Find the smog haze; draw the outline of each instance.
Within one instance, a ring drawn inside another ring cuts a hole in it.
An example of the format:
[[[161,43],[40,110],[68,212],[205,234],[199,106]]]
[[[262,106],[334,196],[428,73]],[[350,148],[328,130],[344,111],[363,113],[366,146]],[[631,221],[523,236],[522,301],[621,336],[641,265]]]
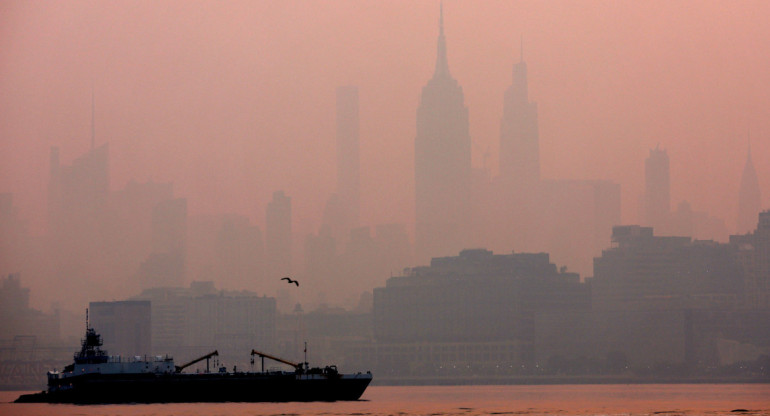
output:
[[[339,193],[338,158],[340,100],[352,99],[358,131],[360,202],[354,227],[370,226],[372,237],[415,244],[415,141],[420,135],[417,116],[424,89],[436,72],[440,6],[437,1],[73,1],[51,2],[5,1],[0,6],[0,193],[12,194],[13,217],[23,224],[25,244],[3,235],[3,275],[20,272],[23,285],[31,288],[33,306],[47,311],[53,302],[75,309],[90,301],[134,296],[157,271],[147,256],[184,250],[185,268],[174,285],[210,279],[219,287],[271,295],[290,290],[291,300],[354,306],[362,293],[378,287],[403,268],[429,264],[410,246],[370,271],[344,235],[330,251],[321,240],[331,194]],[[559,189],[569,181],[603,181],[617,185],[617,224],[644,224],[645,162],[653,148],[665,149],[670,162],[670,210],[675,212],[682,200],[717,223],[699,236],[723,242],[737,231],[739,189],[750,143],[763,209],[770,194],[770,104],[769,3],[762,1],[644,2],[622,1],[448,1],[443,2],[443,29],[449,73],[461,88],[470,141],[471,167],[491,184],[500,174],[500,149],[505,93],[514,81],[514,65],[525,61],[529,102],[536,103],[540,177]],[[108,192],[130,201],[130,184],[156,184],[166,205],[149,204],[145,213],[123,212],[114,216],[146,228],[128,244],[119,237],[132,225],[115,224],[80,235],[77,223],[62,231],[57,244],[79,248],[67,254],[44,252],[51,234],[51,148],[57,148],[59,164],[66,166],[108,144]],[[497,253],[550,251],[553,263],[591,277],[593,257],[610,246],[610,229],[596,236],[588,252],[573,253],[550,238],[519,239],[494,223],[506,208],[492,208],[476,197],[474,235],[461,242],[463,248],[487,248]],[[269,217],[281,219],[283,205],[290,207],[290,243],[284,269],[271,263]],[[251,263],[249,248],[238,253],[237,266],[227,266],[227,255],[207,259],[228,246],[207,241],[233,228],[235,247],[250,240],[263,257]],[[339,256],[347,269],[329,280],[318,281],[306,266],[322,263],[324,251]],[[184,248],[163,238],[183,234]],[[291,274],[301,286],[289,286],[279,278]],[[61,299],[83,289],[88,296]],[[313,246],[321,259],[308,263]],[[519,230],[530,237],[538,229]],[[175,229],[179,216],[187,221]]]

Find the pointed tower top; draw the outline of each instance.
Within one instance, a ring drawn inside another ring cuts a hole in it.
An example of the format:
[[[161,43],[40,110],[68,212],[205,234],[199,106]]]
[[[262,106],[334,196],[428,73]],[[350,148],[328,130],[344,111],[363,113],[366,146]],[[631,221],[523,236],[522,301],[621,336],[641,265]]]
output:
[[[748,147],[748,152],[747,157],[749,161],[751,158],[751,144],[750,133],[750,129],[751,128],[747,129],[747,138],[748,144],[747,149]]]
[[[440,36],[442,36],[444,35],[443,22],[443,1],[441,1],[440,4],[440,17],[439,22]]]
[[[446,51],[446,43],[444,34],[443,13],[443,2],[440,2],[439,34],[437,48],[437,57],[434,78],[440,76],[450,76]]]

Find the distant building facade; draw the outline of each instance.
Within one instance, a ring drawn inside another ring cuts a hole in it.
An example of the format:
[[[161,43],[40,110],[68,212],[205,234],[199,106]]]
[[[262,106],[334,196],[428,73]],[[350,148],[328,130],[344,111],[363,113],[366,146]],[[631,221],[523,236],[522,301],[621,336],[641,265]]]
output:
[[[276,303],[275,298],[258,295],[252,292],[244,291],[233,292],[216,290],[212,282],[192,282],[189,288],[152,288],[144,291],[133,299],[149,301],[151,305],[152,339],[153,354],[172,354],[180,360],[196,357],[218,349],[222,361],[242,365],[248,362],[250,349],[272,351],[275,345],[276,311]]]
[[[747,267],[755,263],[755,253],[745,253],[736,240],[753,240],[753,236],[741,236],[729,244],[695,240],[685,237],[655,236],[652,227],[614,226],[612,247],[604,251],[601,257],[595,258],[594,275],[590,282],[592,290],[592,313],[587,319],[587,337],[582,349],[602,355],[620,354],[628,359],[628,364],[638,371],[663,371],[666,367],[682,372],[729,364],[735,361],[735,356],[726,352],[725,345],[751,345],[757,351],[770,351],[770,327],[764,324],[770,317],[770,309],[757,308],[755,297],[758,288],[747,287]],[[759,358],[745,354],[743,359],[750,361]]]
[[[538,314],[559,311],[567,314],[577,311],[587,311],[590,307],[590,296],[588,286],[581,283],[578,274],[560,272],[545,253],[517,253],[506,255],[496,255],[486,250],[463,250],[458,257],[433,258],[430,266],[407,269],[404,275],[390,278],[384,288],[374,290],[374,333],[379,364],[383,367],[415,368],[429,366],[474,366],[481,362],[518,369],[535,365],[535,318]],[[441,355],[430,355],[438,351]]]
[[[89,307],[90,326],[101,334],[105,350],[111,355],[119,355],[124,357],[141,356],[152,353],[151,320],[151,303],[147,301],[113,301],[109,302],[90,302]]]
[[[737,258],[743,269],[743,286],[745,294],[744,299],[747,307],[765,310],[770,310],[770,209],[758,214],[758,219],[756,228],[753,232],[741,235],[734,235],[730,237],[730,243],[735,248]]]
[[[613,246],[594,260],[594,276],[592,280],[593,307],[601,309],[668,309],[722,307],[735,307],[743,302],[742,270],[735,258],[730,246],[709,241],[694,241],[689,237],[654,236],[652,227],[628,226],[615,226],[613,230]]]

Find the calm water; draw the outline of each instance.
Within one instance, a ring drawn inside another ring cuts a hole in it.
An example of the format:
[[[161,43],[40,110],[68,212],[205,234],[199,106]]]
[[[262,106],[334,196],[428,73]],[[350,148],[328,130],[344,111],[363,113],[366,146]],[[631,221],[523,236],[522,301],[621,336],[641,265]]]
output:
[[[62,405],[20,404],[7,403],[19,396],[20,392],[0,392],[0,415],[71,415],[75,416],[106,415],[124,416],[141,415],[165,416],[170,415],[229,415],[240,416],[263,415],[373,416],[380,415],[584,415],[770,415],[770,384],[732,385],[573,385],[551,386],[514,386],[370,387],[359,402],[315,403],[240,403],[206,404],[116,405],[84,406]],[[735,409],[748,409],[743,413],[730,413]]]

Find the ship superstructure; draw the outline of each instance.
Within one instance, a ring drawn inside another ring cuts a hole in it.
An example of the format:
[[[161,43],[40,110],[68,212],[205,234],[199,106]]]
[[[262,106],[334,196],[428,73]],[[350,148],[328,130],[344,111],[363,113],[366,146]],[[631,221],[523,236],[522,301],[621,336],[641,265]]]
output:
[[[358,400],[372,379],[371,373],[342,374],[333,366],[310,368],[307,363],[296,363],[254,350],[251,354],[253,363],[255,354],[262,359],[262,372],[229,372],[222,366],[215,372],[209,372],[209,360],[217,355],[215,351],[179,366],[175,365],[173,358],[168,356],[140,357],[109,356],[103,349],[101,337],[94,329],[87,326],[86,334],[81,343],[81,350],[74,355],[74,362],[60,371],[48,371],[48,389],[39,393],[22,395],[17,399],[17,403],[41,402],[58,403],[152,403],[175,402],[222,402],[317,401]],[[264,363],[265,357],[294,367],[294,371],[265,371]],[[205,372],[183,373],[184,369],[204,359],[207,363]]]

